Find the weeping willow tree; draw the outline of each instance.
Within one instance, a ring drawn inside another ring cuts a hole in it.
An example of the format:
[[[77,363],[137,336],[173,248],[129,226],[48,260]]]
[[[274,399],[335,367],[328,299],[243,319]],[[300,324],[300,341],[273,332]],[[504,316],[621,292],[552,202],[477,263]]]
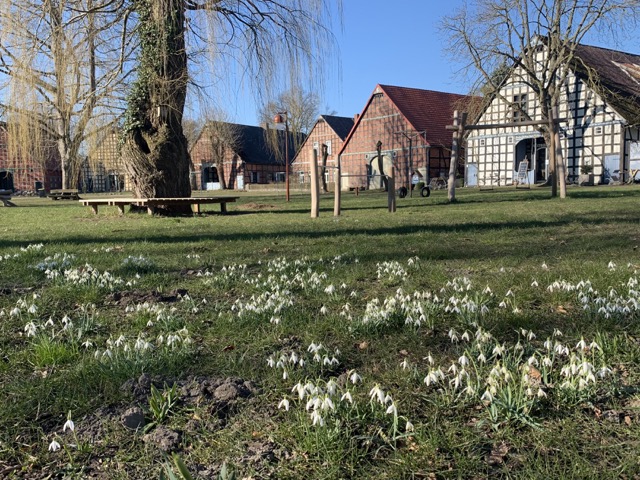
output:
[[[127,78],[126,59],[132,47],[123,37],[125,12],[109,0],[0,0],[0,90],[4,96],[2,103],[8,125],[10,155],[24,162],[35,162],[43,165],[51,160],[51,146],[55,146],[62,173],[63,188],[76,188],[80,170],[86,154],[103,131],[111,125],[123,106],[122,90]]]
[[[329,0],[132,0],[131,6],[137,17],[137,31],[140,47],[137,68],[137,77],[128,99],[128,106],[123,133],[123,153],[135,194],[140,197],[182,197],[190,195],[189,169],[190,160],[182,123],[189,78],[186,36],[190,33],[198,35],[201,40],[192,43],[201,47],[204,40],[212,47],[213,58],[223,60],[211,62],[215,74],[226,68],[240,71],[258,94],[266,94],[285,76],[290,80],[305,76],[309,79],[324,66],[317,58],[326,58],[332,44],[331,19],[337,10],[332,10]],[[231,66],[224,59],[233,59]]]

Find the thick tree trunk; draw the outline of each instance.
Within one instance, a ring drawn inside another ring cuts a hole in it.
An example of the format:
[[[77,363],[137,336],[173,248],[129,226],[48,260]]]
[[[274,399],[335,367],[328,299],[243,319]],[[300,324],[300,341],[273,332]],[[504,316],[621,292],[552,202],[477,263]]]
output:
[[[186,138],[182,129],[182,121],[188,78],[185,44],[185,9],[183,1],[167,0],[138,0],[135,4],[141,25],[141,49],[138,79],[129,98],[126,129],[124,137],[123,155],[135,196],[141,198],[189,197],[191,193],[190,176],[190,160]],[[172,212],[191,210],[188,206],[172,208]]]

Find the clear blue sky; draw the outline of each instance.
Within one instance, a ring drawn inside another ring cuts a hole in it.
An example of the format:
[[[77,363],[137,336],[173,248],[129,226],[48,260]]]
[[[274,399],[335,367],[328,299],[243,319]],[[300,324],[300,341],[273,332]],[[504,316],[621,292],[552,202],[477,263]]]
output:
[[[456,65],[450,62],[444,49],[444,35],[438,29],[443,16],[450,14],[462,4],[462,0],[343,0],[343,30],[335,32],[339,47],[337,63],[330,68],[325,90],[321,95],[321,110],[325,110],[325,106],[343,116],[350,116],[360,113],[377,83],[457,93],[468,93],[468,88],[465,79],[456,74]],[[245,92],[238,96],[232,95],[220,106],[227,111],[231,120],[241,124],[258,125],[256,106],[251,95]],[[593,35],[585,43],[638,53],[637,36],[630,37],[619,46],[608,44]]]

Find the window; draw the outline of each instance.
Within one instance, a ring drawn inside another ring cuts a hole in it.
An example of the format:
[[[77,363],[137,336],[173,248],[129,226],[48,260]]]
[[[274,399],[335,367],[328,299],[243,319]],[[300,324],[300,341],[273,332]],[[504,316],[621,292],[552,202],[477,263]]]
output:
[[[486,142],[485,139],[480,139],[480,146],[485,146]]]
[[[250,174],[250,182],[253,183],[259,183],[259,172],[253,171],[251,171]]]
[[[512,111],[512,118],[513,122],[522,122],[527,120],[527,94],[522,94],[513,96]]]
[[[331,151],[332,144],[331,146],[331,141],[327,141],[325,144],[327,145],[327,154],[330,155],[332,154],[332,149]]]
[[[596,128],[595,126],[595,134],[602,134],[602,128],[601,126],[597,126]]]
[[[305,182],[305,173],[303,172],[299,172],[299,182],[300,184],[304,184]]]
[[[274,181],[278,183],[281,183],[285,181],[285,172],[276,172],[273,177]]]

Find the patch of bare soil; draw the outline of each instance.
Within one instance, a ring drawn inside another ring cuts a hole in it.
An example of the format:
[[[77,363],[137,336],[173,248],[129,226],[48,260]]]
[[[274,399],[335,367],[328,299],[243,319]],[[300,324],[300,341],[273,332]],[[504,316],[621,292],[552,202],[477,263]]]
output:
[[[259,203],[251,202],[243,205],[243,209],[253,210],[257,211],[274,210],[278,210],[278,207],[274,205],[270,204],[265,204]]]
[[[135,290],[119,292],[114,292],[106,297],[106,301],[113,304],[124,307],[144,303],[174,303],[189,293],[186,289],[177,289],[167,294],[156,291],[147,292]]]

